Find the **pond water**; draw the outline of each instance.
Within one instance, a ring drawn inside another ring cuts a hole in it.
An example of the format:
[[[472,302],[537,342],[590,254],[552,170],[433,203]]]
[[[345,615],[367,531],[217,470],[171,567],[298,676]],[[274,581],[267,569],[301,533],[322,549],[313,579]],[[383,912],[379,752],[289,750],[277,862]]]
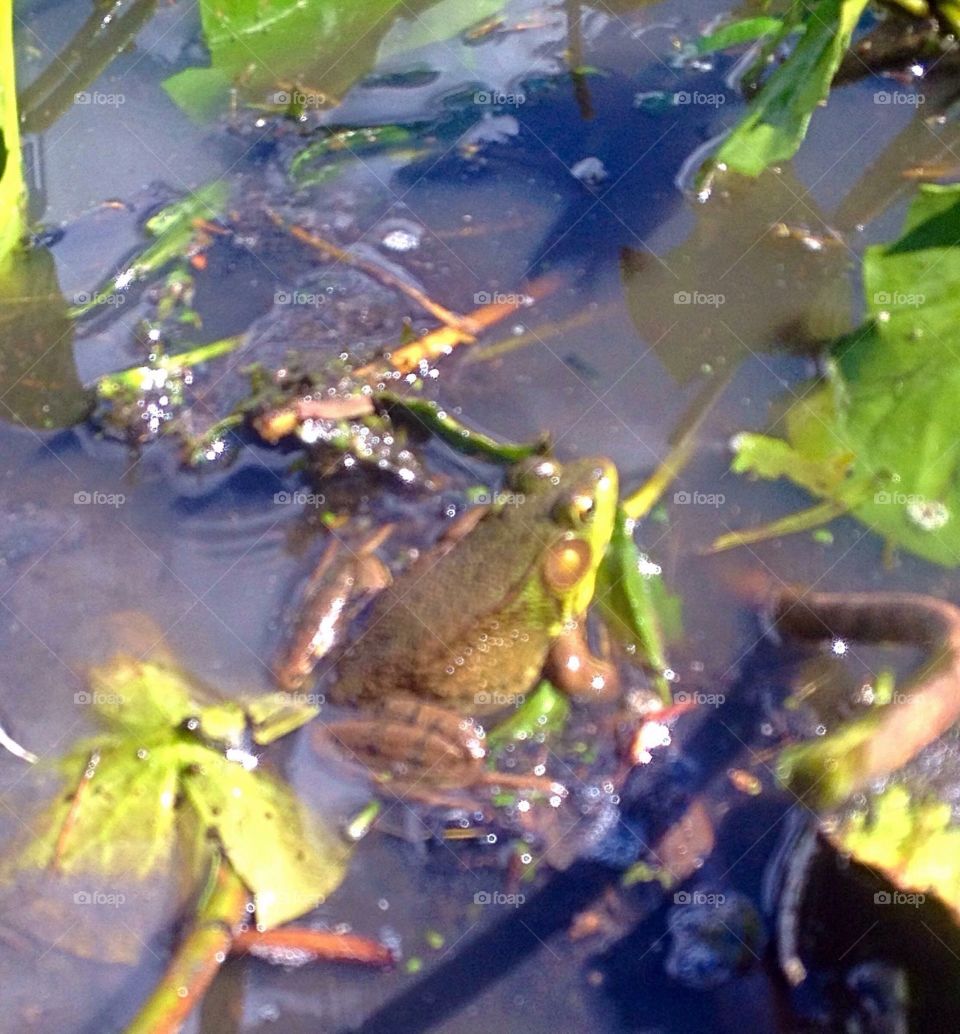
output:
[[[342,80],[364,76],[335,112],[337,125],[409,127],[407,147],[369,152],[330,181],[296,193],[282,180],[282,162],[303,142],[283,120],[242,109],[199,126],[175,106],[161,85],[172,72],[199,60],[199,19],[193,3],[167,3],[86,91],[113,102],[75,102],[51,125],[30,134],[36,220],[55,233],[28,278],[33,289],[74,299],[94,292],[142,242],[142,220],[160,204],[221,177],[258,242],[245,250],[217,241],[197,277],[198,342],[254,330],[230,370],[293,341],[338,354],[345,326],[374,344],[398,329],[410,303],[372,283],[329,270],[308,248],[268,232],[261,208],[369,251],[457,313],[547,282],[551,289],[445,361],[428,392],[467,424],[502,440],[529,441],[548,433],[561,460],[602,453],[616,462],[626,493],[641,486],[683,431],[697,422],[693,455],[637,538],[683,601],[683,637],[670,654],[680,691],[727,693],[761,635],[757,620],[735,591],[745,571],[835,589],[907,588],[949,598],[960,594],[956,576],[905,554],[888,566],[881,540],[850,518],[833,522],[830,540],[794,535],[712,557],[705,551],[714,537],[810,505],[805,494],[782,483],[751,482],[729,472],[731,435],[767,427],[773,407],[817,368],[804,343],[837,335],[859,319],[858,259],[869,242],[892,237],[904,217],[904,191],[863,175],[916,114],[913,109],[877,106],[871,76],[839,89],[817,117],[799,159],[737,195],[697,201],[689,164],[742,111],[732,58],[692,60],[682,47],[728,9],[722,2],[531,3],[506,6],[507,31],[402,49],[374,64],[368,44],[343,56]],[[0,711],[13,734],[40,756],[53,755],[93,728],[84,670],[138,637],[158,635],[186,668],[231,694],[264,691],[296,590],[323,549],[323,536],[302,499],[309,486],[290,452],[245,440],[230,462],[187,472],[168,440],[132,450],[83,421],[85,384],[145,358],[137,323],[151,312],[149,292],[136,286],[101,313],[70,325],[62,309],[30,323],[30,340],[0,340]],[[565,1031],[800,1029],[775,980],[759,966],[718,993],[680,991],[662,975],[667,941],[636,947],[636,970],[602,974],[591,942],[558,938],[438,1029],[451,1032],[498,1028],[511,1034]],[[141,942],[139,966],[81,961],[55,946],[77,919],[69,905],[23,921],[25,891],[5,897],[0,918],[0,1029],[76,1032],[119,1030],[159,976],[172,936],[164,911],[170,888],[138,888],[91,920],[95,939]],[[503,856],[375,834],[362,843],[345,885],[322,907],[321,921],[395,939],[429,966],[494,918],[471,906],[477,894],[501,887]],[[410,976],[327,966],[290,970],[230,962],[188,1031],[336,1031],[355,1023],[409,982]],[[357,482],[355,508],[377,519],[398,520],[403,544],[422,546],[436,538],[450,497],[386,481]],[[16,7],[21,80],[26,88],[90,14],[81,0],[43,1]],[[290,779],[319,808],[341,818],[366,800],[364,780],[326,770],[304,741],[287,758]],[[5,831],[12,836],[40,794],[16,759],[0,752]],[[500,477],[496,469],[433,442],[425,451],[431,471],[456,489]],[[775,222],[839,235],[823,249],[768,232]],[[359,300],[355,312],[296,302],[332,289]],[[743,828],[725,832],[718,851],[734,868]],[[427,945],[426,930],[442,933],[443,949]],[[418,14],[389,30],[403,38]]]

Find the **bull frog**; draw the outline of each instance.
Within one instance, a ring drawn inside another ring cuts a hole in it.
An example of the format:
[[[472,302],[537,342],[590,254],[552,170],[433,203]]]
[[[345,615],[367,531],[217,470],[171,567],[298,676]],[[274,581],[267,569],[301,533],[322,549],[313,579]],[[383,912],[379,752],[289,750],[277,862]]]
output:
[[[538,458],[516,466],[492,505],[468,511],[462,524],[393,580],[372,574],[371,549],[362,546],[347,565],[324,560],[332,591],[314,593],[307,624],[302,624],[276,669],[278,683],[290,691],[304,684],[315,662],[331,648],[334,617],[346,614],[349,586],[369,602],[363,635],[336,653],[336,675],[327,696],[333,703],[355,705],[370,716],[327,726],[342,745],[365,760],[382,759],[405,763],[419,756],[434,766],[441,757],[451,761],[483,757],[482,735],[471,720],[515,705],[544,672],[564,691],[607,699],[617,690],[612,666],[592,656],[587,648],[582,620],[593,597],[596,574],[613,530],[618,492],[616,467],[604,458],[582,459],[563,465],[552,459]]]

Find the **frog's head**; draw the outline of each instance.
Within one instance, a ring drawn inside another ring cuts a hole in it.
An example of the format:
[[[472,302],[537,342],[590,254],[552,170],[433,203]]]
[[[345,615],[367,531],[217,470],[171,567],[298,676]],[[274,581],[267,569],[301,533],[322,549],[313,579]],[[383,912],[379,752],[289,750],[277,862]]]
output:
[[[605,553],[613,531],[618,497],[618,478],[615,466],[607,458],[598,457],[577,460],[562,466],[556,461],[542,458],[525,464],[515,471],[510,483],[519,491],[526,493],[528,503],[534,501],[532,509],[543,523],[546,532],[540,573],[545,590],[560,604],[562,621],[567,621],[583,613],[593,598],[597,571]]]

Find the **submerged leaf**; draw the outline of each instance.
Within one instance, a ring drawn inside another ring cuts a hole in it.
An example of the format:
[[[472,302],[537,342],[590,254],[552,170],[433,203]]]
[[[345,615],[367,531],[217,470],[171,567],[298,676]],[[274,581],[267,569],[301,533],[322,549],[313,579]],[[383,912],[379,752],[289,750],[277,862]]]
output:
[[[955,567],[960,561],[960,453],[956,446],[956,414],[960,406],[960,369],[955,358],[960,348],[960,185],[923,187],[910,209],[903,237],[892,244],[869,248],[863,265],[870,322],[836,343],[824,378],[786,412],[786,440],[745,433],[735,439],[733,469],[766,478],[785,476],[842,511],[847,511],[896,544],[934,562]]]

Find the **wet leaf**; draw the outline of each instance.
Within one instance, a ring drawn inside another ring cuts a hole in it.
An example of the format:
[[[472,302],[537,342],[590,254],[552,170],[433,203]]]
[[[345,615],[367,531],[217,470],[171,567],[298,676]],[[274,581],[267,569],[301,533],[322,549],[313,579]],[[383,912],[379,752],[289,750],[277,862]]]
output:
[[[295,94],[302,92],[307,106],[317,106],[336,97],[373,64],[377,43],[390,24],[392,13],[400,6],[398,0],[218,0],[200,0],[202,27],[212,66],[184,70],[167,79],[163,85],[174,101],[193,117],[202,120],[210,117],[227,98],[229,88],[240,84],[249,95],[275,86],[276,104],[286,107],[295,101]],[[287,84],[301,80],[311,85],[302,91],[287,88]]]
[[[910,209],[903,236],[891,245],[870,247],[864,261],[864,279],[869,320],[861,329],[837,341],[824,377],[785,413],[785,439],[745,433],[735,437],[733,469],[766,478],[787,477],[842,511],[847,511],[894,543],[936,563],[954,567],[960,560],[960,456],[956,448],[956,414],[960,406],[960,368],[956,361],[960,305],[960,185],[923,187]]]
[[[92,672],[91,702],[105,726],[103,734],[80,743],[56,765],[66,778],[66,788],[33,825],[30,842],[4,860],[5,875],[24,869],[54,869],[66,876],[81,874],[143,880],[170,861],[179,834],[190,830],[184,853],[195,871],[204,871],[214,845],[219,844],[255,898],[259,924],[269,927],[301,915],[322,900],[341,880],[349,852],[345,844],[300,805],[289,788],[259,768],[257,757],[243,746],[249,730],[254,742],[267,743],[307,722],[317,711],[274,693],[247,706],[241,701],[211,701],[212,692],[175,669],[122,656]]]
[[[891,883],[906,895],[918,896],[903,903],[919,904],[925,894],[934,893],[953,911],[955,919],[960,916],[960,830],[953,817],[950,804],[928,794],[914,793],[907,786],[898,784],[870,797],[868,805],[857,809],[830,829],[828,835],[840,850],[873,870],[882,872]],[[877,895],[877,904],[892,903],[892,896],[887,894],[885,899]]]
[[[548,680],[542,680],[509,717],[500,722],[487,736],[488,745],[495,750],[514,740],[531,738],[542,733],[559,733],[563,728],[569,714],[570,706],[568,697]]]
[[[299,806],[291,790],[264,773],[251,771],[215,753],[196,748],[196,765],[182,777],[182,789],[209,835],[215,836],[234,869],[254,895],[258,925],[267,929],[301,916],[318,905],[340,883],[350,850],[335,831],[328,831]]]
[[[702,55],[713,53],[754,41],[783,29],[784,23],[782,19],[768,16],[759,16],[750,18],[739,19],[720,27],[708,35],[700,37],[697,41],[697,52]]]
[[[774,72],[750,105],[747,115],[739,122],[716,154],[714,162],[744,175],[756,176],[769,166],[792,157],[804,139],[813,111],[827,96],[831,82],[866,4],[866,0],[820,0],[805,11],[803,34],[789,58]]]
[[[633,539],[633,523],[619,508],[614,530],[606,555],[598,572],[594,601],[600,608],[609,629],[617,638],[636,651],[647,666],[655,673],[658,690],[665,703],[669,703],[671,698],[668,681],[663,674],[669,667],[666,654],[666,645],[680,635],[680,600],[668,592],[663,582],[661,569],[640,551]]]

